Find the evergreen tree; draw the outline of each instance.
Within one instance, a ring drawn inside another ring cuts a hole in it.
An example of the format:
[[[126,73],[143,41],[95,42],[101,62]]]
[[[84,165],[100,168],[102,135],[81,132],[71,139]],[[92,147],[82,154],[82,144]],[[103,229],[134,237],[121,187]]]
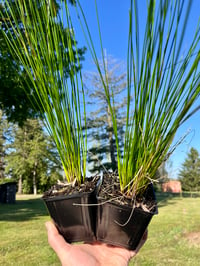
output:
[[[200,191],[200,157],[198,152],[195,148],[191,148],[191,149],[186,158],[184,163],[183,164],[179,174],[179,180],[180,180],[182,185],[182,189],[186,191]]]
[[[87,121],[88,137],[90,141],[90,145],[88,153],[89,157],[89,162],[93,164],[91,169],[88,170],[91,172],[98,172],[105,169],[115,171],[117,170],[116,155],[116,150],[114,134],[110,110],[102,83],[98,73],[96,72],[90,72],[85,75],[85,82],[86,92],[89,99],[88,103],[90,107],[89,117]],[[123,143],[122,139],[124,131],[125,119],[125,113],[122,108],[126,106],[126,98],[123,94],[123,92],[126,88],[126,73],[122,69],[123,63],[120,61],[110,56],[106,57],[105,66],[105,77],[108,81],[109,86],[110,94],[112,94],[113,101],[115,105],[116,111],[116,116],[118,123],[118,128],[119,136],[121,137],[119,142],[122,147]],[[100,64],[103,70],[103,63],[100,59]]]
[[[6,168],[6,173],[11,175],[15,177],[18,181],[18,193],[32,193],[37,194],[38,188],[42,192],[55,182],[55,176],[56,178],[60,177],[59,171],[61,170],[61,165],[54,147],[47,134],[45,134],[39,121],[35,119],[31,119],[26,121],[23,127],[16,127],[15,132],[15,137],[13,143],[9,145],[10,151],[6,159],[7,163]]]

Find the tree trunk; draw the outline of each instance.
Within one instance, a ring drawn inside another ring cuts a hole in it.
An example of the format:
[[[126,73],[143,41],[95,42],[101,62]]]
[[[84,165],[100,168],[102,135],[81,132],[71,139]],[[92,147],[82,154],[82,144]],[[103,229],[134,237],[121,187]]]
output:
[[[3,145],[1,145],[0,148],[0,179],[3,179],[4,177],[4,170],[5,170],[4,166],[4,162],[5,152],[3,150]],[[1,150],[2,148],[2,152]]]
[[[115,148],[114,143],[113,132],[113,128],[111,116],[110,109],[108,105],[108,119],[109,135],[109,141],[110,153],[111,165],[113,173],[117,168],[117,165],[115,155]]]
[[[35,162],[35,165],[33,173],[33,191],[34,195],[37,195],[37,188],[36,175],[37,162]]]
[[[18,192],[16,193],[21,194],[22,194],[22,175],[20,175],[18,182]]]

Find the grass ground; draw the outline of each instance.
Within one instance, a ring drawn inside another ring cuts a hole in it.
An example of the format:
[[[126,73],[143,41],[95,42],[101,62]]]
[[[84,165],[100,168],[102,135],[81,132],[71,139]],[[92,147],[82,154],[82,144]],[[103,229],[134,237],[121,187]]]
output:
[[[131,261],[130,265],[140,265],[144,266],[157,265],[163,266],[165,265],[188,266],[200,266],[200,198],[182,197],[171,197],[168,198],[158,199],[159,203],[159,215],[153,217],[149,227],[149,234],[147,242],[139,254]]]
[[[59,261],[54,253],[48,245],[47,241],[46,230],[44,225],[45,221],[49,219],[47,211],[40,197],[28,196],[17,196],[16,204],[12,205],[0,204],[0,265],[30,266],[35,265],[47,266],[54,265],[60,265]]]
[[[158,195],[159,207],[159,215],[153,217],[149,227],[149,234],[147,242],[140,252],[130,263],[130,265],[140,265],[144,266],[157,265],[196,266],[200,265],[200,198],[188,197],[174,197],[165,193],[165,197]],[[48,265],[56,266],[60,264],[56,256],[47,243],[46,231],[44,225],[45,221],[49,220],[47,211],[40,197],[28,196],[17,196],[16,204],[12,205],[0,204],[0,265],[30,266],[33,265],[50,266]]]

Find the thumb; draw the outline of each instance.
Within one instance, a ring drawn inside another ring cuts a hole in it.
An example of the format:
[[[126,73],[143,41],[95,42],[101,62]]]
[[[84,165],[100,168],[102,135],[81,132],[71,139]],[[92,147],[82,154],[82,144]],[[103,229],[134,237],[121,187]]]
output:
[[[49,244],[56,253],[61,261],[62,262],[65,256],[66,259],[66,257],[70,251],[71,247],[71,245],[64,240],[64,239],[59,233],[57,229],[54,224],[50,221],[49,221],[45,223],[45,225],[47,230],[48,236],[48,240]]]

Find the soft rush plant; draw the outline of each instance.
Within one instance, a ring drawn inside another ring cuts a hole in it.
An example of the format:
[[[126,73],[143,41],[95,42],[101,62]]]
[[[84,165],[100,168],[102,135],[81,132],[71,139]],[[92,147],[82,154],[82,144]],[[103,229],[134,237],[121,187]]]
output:
[[[149,183],[153,181],[158,168],[174,149],[171,145],[177,130],[198,108],[191,110],[192,107],[200,93],[200,71],[199,67],[200,53],[200,27],[198,22],[196,32],[187,51],[185,50],[183,55],[182,46],[192,1],[176,0],[158,0],[160,1],[151,0],[147,1],[147,15],[144,36],[140,36],[139,16],[137,2],[136,0],[130,0],[129,27],[127,61],[127,96],[128,100],[127,109],[126,129],[123,154],[120,150],[118,141],[116,116],[112,94],[112,88],[109,88],[109,83],[107,79],[105,61],[104,59],[104,71],[101,71],[97,58],[95,48],[86,18],[80,4],[78,12],[82,15],[80,21],[86,37],[90,50],[103,84],[108,103],[110,107],[115,135],[117,149],[118,169],[121,191],[130,196],[134,196],[142,193]],[[100,40],[102,49],[102,57],[104,58],[103,49],[99,19],[97,11],[97,16]]]
[[[4,12],[4,22],[7,26],[7,30],[4,34],[13,56],[18,57],[31,81],[27,86],[36,91],[37,95],[36,102],[40,107],[43,114],[46,127],[49,133],[55,141],[62,163],[67,180],[70,182],[77,180],[79,184],[84,181],[86,173],[86,151],[87,137],[85,131],[83,135],[82,122],[86,122],[85,104],[80,65],[79,56],[68,7],[66,1],[60,1],[61,11],[56,15],[56,10],[55,1],[47,0],[41,0],[37,1],[29,0],[16,0],[13,2],[5,0],[3,6],[6,11],[6,18]],[[66,73],[66,66],[69,68]]]

